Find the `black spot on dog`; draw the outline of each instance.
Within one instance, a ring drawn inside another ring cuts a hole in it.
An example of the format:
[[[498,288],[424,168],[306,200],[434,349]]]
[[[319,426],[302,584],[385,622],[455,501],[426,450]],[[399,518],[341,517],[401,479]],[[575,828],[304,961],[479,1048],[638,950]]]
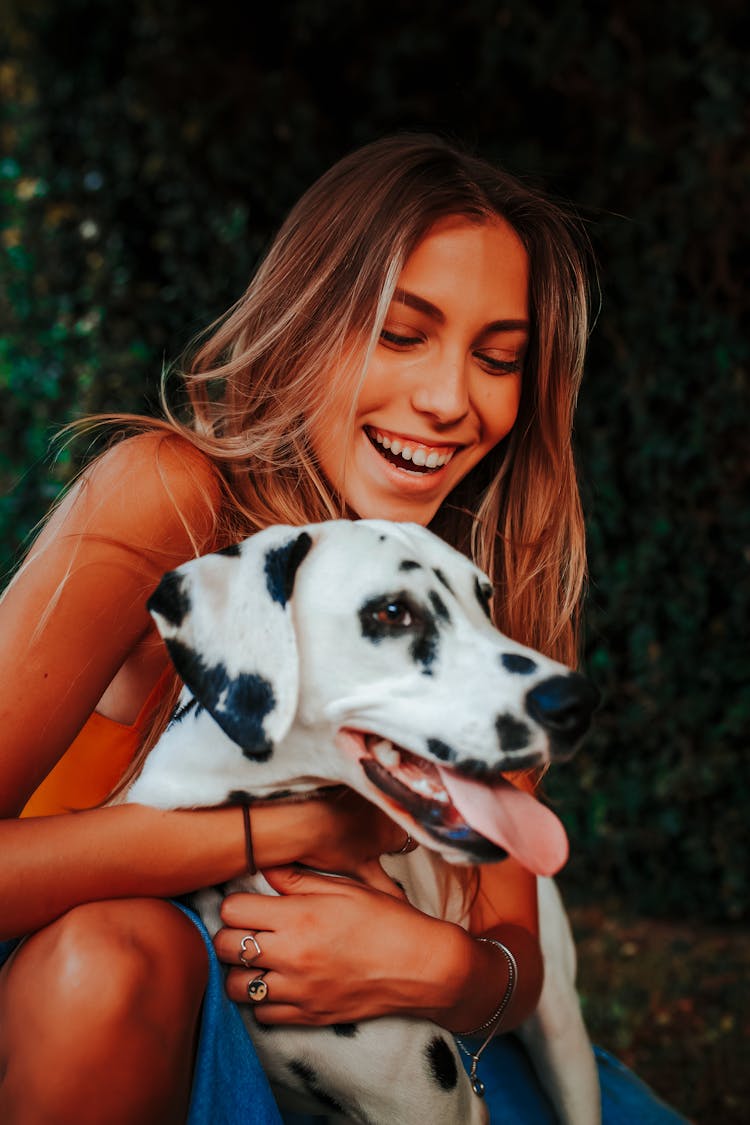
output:
[[[493,588],[491,584],[485,581],[481,581],[478,577],[475,577],[474,590],[476,598],[485,615],[491,620],[490,603],[493,593]]]
[[[347,1110],[340,1102],[320,1086],[317,1074],[310,1065],[300,1060],[294,1060],[288,1064],[290,1070],[303,1084],[307,1092],[326,1108],[343,1115],[347,1115]]]
[[[399,566],[399,571],[408,572],[417,569],[421,569],[422,567],[420,563],[414,560],[407,559],[402,561]]]
[[[245,790],[231,790],[227,797],[227,803],[231,805],[236,805],[251,804],[255,799],[254,795]]]
[[[428,596],[432,606],[437,616],[446,623],[450,623],[450,614],[445,604],[439,594],[433,591],[430,591]]]
[[[292,594],[297,570],[312,546],[312,540],[308,532],[303,532],[283,546],[269,550],[265,559],[265,569],[267,589],[272,599],[283,607],[287,604]]]
[[[147,601],[147,609],[152,613],[156,612],[174,626],[179,628],[190,608],[191,602],[184,583],[184,576],[174,571],[170,571],[163,576],[159,584]]]
[[[241,545],[237,543],[226,546],[213,553],[228,557],[239,557],[241,554]]]
[[[531,738],[531,730],[525,722],[518,720],[508,713],[498,716],[495,725],[501,750],[505,753],[512,753],[523,750],[527,747]]]
[[[536,670],[537,664],[531,659],[520,654],[508,653],[503,653],[500,658],[501,664],[508,672],[524,675],[529,674]]]
[[[450,584],[446,578],[443,572],[438,568],[433,568],[433,571],[438,579],[449,592],[453,594],[454,592]]]
[[[440,1036],[434,1036],[426,1048],[426,1057],[431,1077],[440,1088],[446,1091],[453,1090],[457,1084],[458,1072],[454,1055],[445,1039]]]
[[[491,782],[498,779],[502,776],[502,769],[497,765],[492,765],[485,761],[479,759],[469,758],[454,763],[454,772],[460,776],[475,780],[486,782]]]
[[[351,1038],[357,1035],[359,1029],[357,1023],[336,1023],[332,1025],[332,1029],[337,1036],[347,1038]]]
[[[432,665],[438,656],[438,633],[433,618],[425,618],[423,628],[415,639],[410,649],[410,654],[414,661],[422,664],[424,674],[432,675]]]
[[[431,738],[427,740],[427,749],[433,756],[443,761],[455,761],[457,755],[455,750],[443,741],[438,739]]]
[[[176,639],[168,639],[166,645],[176,669],[189,688],[230,738],[241,747],[246,757],[259,761],[266,761],[274,749],[264,730],[263,721],[274,709],[276,701],[271,683],[257,674],[245,673],[230,677],[223,664],[207,665],[195,651]]]

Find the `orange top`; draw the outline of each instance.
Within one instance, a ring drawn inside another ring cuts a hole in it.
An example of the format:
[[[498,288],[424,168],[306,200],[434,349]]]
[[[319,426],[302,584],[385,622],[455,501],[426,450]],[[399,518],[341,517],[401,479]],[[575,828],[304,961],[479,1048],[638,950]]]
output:
[[[150,693],[134,723],[127,725],[93,712],[69,748],[32,795],[21,813],[21,817],[53,815],[95,807],[102,803],[123,775],[133,758],[140,744],[144,729],[171,676],[171,669],[167,668]]]

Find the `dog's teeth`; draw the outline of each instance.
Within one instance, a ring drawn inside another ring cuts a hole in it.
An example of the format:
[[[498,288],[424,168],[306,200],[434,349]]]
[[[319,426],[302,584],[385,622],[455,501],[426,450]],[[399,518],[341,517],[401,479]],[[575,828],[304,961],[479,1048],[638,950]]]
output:
[[[425,778],[410,779],[409,786],[413,791],[429,800],[445,804],[449,804],[449,798],[447,792],[441,788],[437,788],[431,779],[424,777]]]
[[[400,753],[389,740],[380,740],[371,746],[371,752],[377,761],[386,768],[392,768],[397,767],[400,763]]]

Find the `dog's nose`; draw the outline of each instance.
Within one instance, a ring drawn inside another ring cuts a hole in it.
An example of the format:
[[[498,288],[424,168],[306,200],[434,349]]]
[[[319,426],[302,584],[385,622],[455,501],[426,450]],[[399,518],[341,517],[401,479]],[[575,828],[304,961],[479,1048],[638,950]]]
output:
[[[587,679],[578,673],[573,672],[566,676],[553,676],[541,682],[526,695],[526,707],[529,713],[547,732],[555,742],[567,748],[572,747],[585,733],[589,726],[592,713],[599,701],[599,693]]]

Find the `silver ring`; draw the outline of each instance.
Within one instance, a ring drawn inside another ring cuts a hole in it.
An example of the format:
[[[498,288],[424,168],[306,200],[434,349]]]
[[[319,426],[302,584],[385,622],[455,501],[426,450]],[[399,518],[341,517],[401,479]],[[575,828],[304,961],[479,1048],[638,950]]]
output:
[[[265,970],[260,974],[253,978],[248,982],[247,989],[248,999],[255,1003],[259,1003],[266,999],[268,992],[268,986],[265,980],[263,979],[267,970]]]
[[[242,939],[241,944],[239,958],[240,963],[249,968],[254,960],[261,955],[261,950],[255,934],[248,934]],[[250,957],[246,956],[248,943],[252,943],[255,951]]]
[[[398,850],[388,853],[391,855],[398,855],[407,854],[415,850],[419,846],[418,841],[416,841],[407,833],[405,842]]]

